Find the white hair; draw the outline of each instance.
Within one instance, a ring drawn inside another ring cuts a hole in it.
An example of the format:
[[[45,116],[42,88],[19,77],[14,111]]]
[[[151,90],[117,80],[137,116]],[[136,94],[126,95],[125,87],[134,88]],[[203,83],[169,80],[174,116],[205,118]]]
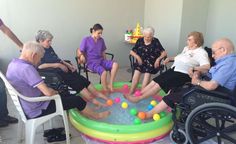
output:
[[[49,40],[53,39],[53,35],[48,31],[44,30],[39,30],[36,34],[35,38],[37,42],[44,41],[47,39],[51,39]]]
[[[35,54],[44,55],[45,51],[43,47],[37,42],[33,41],[29,41],[29,42],[24,43],[22,51],[22,55],[29,54]]]
[[[143,34],[147,33],[145,34],[151,34],[153,37],[155,32],[154,28],[149,26],[150,27],[148,27],[143,30]]]

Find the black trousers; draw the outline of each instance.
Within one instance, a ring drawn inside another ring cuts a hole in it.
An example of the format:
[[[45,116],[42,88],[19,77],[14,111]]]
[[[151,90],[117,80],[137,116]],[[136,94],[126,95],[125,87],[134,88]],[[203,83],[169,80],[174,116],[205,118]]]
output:
[[[7,102],[7,96],[4,82],[0,77],[0,119],[8,115]]]
[[[80,112],[81,111],[85,108],[87,103],[85,102],[87,101],[83,100],[80,96],[76,96],[71,94],[70,95],[66,95],[66,96],[61,95],[62,105],[63,103],[63,108],[64,110],[68,110],[73,108],[77,108]],[[46,110],[43,110],[41,115],[38,116],[38,117],[47,115],[55,112],[56,110],[55,101],[53,100],[51,100]]]

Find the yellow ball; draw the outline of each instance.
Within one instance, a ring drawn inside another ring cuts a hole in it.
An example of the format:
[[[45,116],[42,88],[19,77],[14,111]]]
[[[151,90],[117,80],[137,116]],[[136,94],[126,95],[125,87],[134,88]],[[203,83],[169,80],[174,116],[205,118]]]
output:
[[[155,114],[154,113],[153,118],[155,121],[160,120],[160,118],[161,118],[159,114]]]
[[[122,102],[121,106],[124,110],[125,109],[128,107],[128,103],[126,102]]]
[[[154,100],[153,100],[149,103],[153,106],[157,105],[157,102]]]

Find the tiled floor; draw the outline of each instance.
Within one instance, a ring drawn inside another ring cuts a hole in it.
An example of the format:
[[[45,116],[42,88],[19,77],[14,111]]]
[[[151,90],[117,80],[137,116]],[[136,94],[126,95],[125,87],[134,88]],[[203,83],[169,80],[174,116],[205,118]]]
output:
[[[17,132],[17,124],[12,124],[7,127],[3,128],[0,128],[0,144],[17,144],[16,140]],[[72,136],[71,140],[71,144],[85,144],[86,142],[83,140],[79,132],[71,125],[70,126],[70,132]],[[131,77],[131,73],[127,72],[130,71],[126,68],[123,68],[119,70],[117,76],[116,81],[129,81]],[[43,126],[40,126],[37,131],[35,140],[35,144],[47,144],[47,142],[43,137]],[[10,114],[11,115],[17,117],[18,115],[17,111],[16,111],[15,107],[10,99],[8,101],[8,107]],[[62,121],[59,117],[54,119],[53,120],[53,127],[59,127],[63,126]],[[98,83],[99,81],[99,76],[95,74],[89,74],[90,81],[93,83]],[[47,123],[45,124],[44,125],[44,129],[48,129],[48,123]],[[60,143],[58,142],[53,144],[62,144],[66,142],[60,142],[62,143]],[[87,142],[87,143],[91,143],[92,142]],[[22,132],[24,131],[23,129]]]

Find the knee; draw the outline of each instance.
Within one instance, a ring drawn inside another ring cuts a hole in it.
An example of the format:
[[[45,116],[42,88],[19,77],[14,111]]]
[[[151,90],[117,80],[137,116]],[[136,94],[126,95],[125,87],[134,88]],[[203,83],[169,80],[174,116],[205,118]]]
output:
[[[113,68],[118,69],[119,65],[117,62],[114,62],[112,66]]]

